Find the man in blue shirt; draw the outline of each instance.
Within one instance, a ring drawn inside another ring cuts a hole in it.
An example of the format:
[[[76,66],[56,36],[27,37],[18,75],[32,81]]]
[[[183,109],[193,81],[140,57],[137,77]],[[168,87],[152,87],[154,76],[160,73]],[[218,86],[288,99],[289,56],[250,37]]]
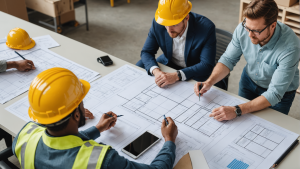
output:
[[[203,88],[199,91],[198,87],[200,83],[195,84],[194,90],[197,95],[200,93],[203,94],[209,90],[213,84],[217,82],[227,75],[233,68],[239,60],[242,54],[243,54],[247,62],[247,64],[243,71],[239,85],[239,95],[250,100],[249,102],[232,107],[230,106],[224,106],[214,109],[210,115],[219,121],[228,120],[232,119],[239,115],[261,110],[265,108],[269,107],[282,113],[288,114],[295,96],[295,91],[299,85],[299,72],[298,67],[300,55],[300,45],[299,40],[291,28],[280,22],[277,22],[278,8],[274,0],[253,0],[243,12],[244,20],[241,24],[239,24],[234,32],[232,41],[228,46],[226,51],[221,57],[211,76],[203,84]]]
[[[207,80],[211,73],[215,65],[216,47],[216,36],[214,23],[204,16],[191,12],[192,5],[190,1],[186,0],[161,0],[158,5],[158,7],[149,32],[141,53],[141,59],[136,65],[140,67],[145,68],[149,75],[155,75],[155,83],[160,87],[164,87],[167,85],[172,84],[178,81],[184,81],[192,79],[199,81]],[[176,72],[165,72],[161,71],[157,62],[173,68],[177,70]],[[225,81],[221,81],[215,85],[223,89],[227,89]],[[160,47],[163,52],[164,53],[155,60],[155,55]]]
[[[18,134],[14,140],[12,148],[14,153],[17,157],[23,169],[26,168],[47,169],[51,168],[60,169],[74,169],[78,168],[82,169],[86,168],[91,169],[166,169],[172,169],[175,159],[175,142],[178,132],[177,127],[171,117],[166,117],[169,123],[167,126],[165,120],[162,121],[161,130],[165,142],[161,150],[150,165],[133,162],[119,155],[117,151],[107,145],[97,143],[94,140],[99,137],[101,132],[108,130],[116,124],[117,120],[117,115],[112,112],[103,115],[97,125],[80,132],[77,129],[85,124],[85,117],[93,118],[92,114],[84,106],[82,101],[90,89],[90,84],[86,81],[77,78],[75,74],[68,70],[63,68],[51,68],[39,74],[33,81],[30,87],[28,95],[29,103],[28,115],[35,123],[31,122],[27,123]]]

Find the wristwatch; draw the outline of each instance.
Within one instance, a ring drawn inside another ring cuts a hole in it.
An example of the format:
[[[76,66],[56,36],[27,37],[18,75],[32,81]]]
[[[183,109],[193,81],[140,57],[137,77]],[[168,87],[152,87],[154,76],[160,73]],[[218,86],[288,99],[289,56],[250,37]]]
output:
[[[181,82],[182,78],[180,71],[177,70],[177,74],[179,78],[179,82],[180,80]]]
[[[242,114],[242,112],[239,106],[237,105],[234,107],[236,108],[235,112],[237,117],[240,117]]]

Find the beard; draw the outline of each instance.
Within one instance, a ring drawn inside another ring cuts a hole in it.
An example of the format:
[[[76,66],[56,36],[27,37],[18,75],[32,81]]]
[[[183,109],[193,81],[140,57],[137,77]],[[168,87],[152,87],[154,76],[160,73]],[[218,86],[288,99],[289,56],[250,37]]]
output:
[[[168,33],[171,38],[175,38],[184,30],[185,26],[184,23],[180,31],[178,32],[175,31],[169,32]]]
[[[264,43],[262,42],[266,42],[264,41],[270,37],[270,32],[268,29],[268,33],[266,37],[262,39],[259,39],[255,37],[252,37],[250,38],[252,43],[256,45],[259,44]]]
[[[80,114],[80,120],[78,125],[78,129],[79,128],[85,125],[86,119],[85,121],[85,117],[83,113],[80,108],[81,107],[78,107]]]

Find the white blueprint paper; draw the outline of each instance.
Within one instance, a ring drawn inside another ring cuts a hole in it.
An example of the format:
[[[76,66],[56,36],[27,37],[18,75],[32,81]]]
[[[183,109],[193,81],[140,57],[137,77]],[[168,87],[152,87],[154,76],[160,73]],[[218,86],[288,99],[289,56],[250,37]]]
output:
[[[30,51],[32,52],[22,55],[27,59],[33,61],[36,67],[36,70],[31,70],[27,72],[20,72],[15,69],[11,69],[1,73],[0,78],[0,103],[2,104],[27,91],[32,81],[38,74],[47,69],[55,67],[61,67],[66,68],[70,70],[76,74],[80,79],[86,80],[90,82],[96,78],[100,76],[100,74],[96,72],[78,64],[63,57],[47,49],[38,49]],[[22,60],[18,57],[11,60]]]
[[[6,38],[0,39],[0,60],[8,60],[16,57],[20,57],[13,51],[16,51],[22,55],[28,54],[29,53],[37,49],[42,48],[46,48],[48,49],[60,46],[50,35],[43,35],[45,36],[41,36],[33,38],[36,44],[32,49],[26,50],[18,50],[12,49],[6,46]]]
[[[118,115],[124,115],[118,119],[115,127],[102,133],[96,141],[110,145],[119,152],[119,154],[131,160],[143,163],[150,164],[160,150],[164,143],[163,139],[139,158],[136,161],[120,151],[121,149],[131,142],[145,131],[150,130],[161,135],[160,126],[164,114],[173,118],[179,129],[179,133],[176,142],[176,160],[174,165],[178,162],[181,157],[192,150],[201,150],[203,153],[208,164],[211,169],[245,168],[250,169],[260,169],[269,168],[293,142],[299,136],[294,133],[260,118],[250,114],[239,117],[230,121],[219,122],[208,116],[213,109],[222,105],[228,105],[233,106],[244,102],[243,101],[213,88],[202,97],[200,103],[198,98],[193,92],[193,85],[187,82],[178,82],[163,89],[156,86],[154,82],[154,78],[149,76],[144,72],[127,65],[126,65],[92,83],[91,88],[84,101],[84,105],[88,109],[95,115],[95,119],[87,120],[86,125],[80,128],[81,131],[97,124],[102,114],[111,110]],[[26,96],[25,98],[8,107],[8,111],[27,121],[31,120],[27,117],[28,102]]]

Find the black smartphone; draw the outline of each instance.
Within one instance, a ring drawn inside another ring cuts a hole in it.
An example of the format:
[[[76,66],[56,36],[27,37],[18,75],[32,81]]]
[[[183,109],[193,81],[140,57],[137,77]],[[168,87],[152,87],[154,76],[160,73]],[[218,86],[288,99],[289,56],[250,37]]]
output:
[[[122,151],[123,152],[133,158],[136,159],[149,149],[160,140],[160,136],[157,135],[150,131],[147,131],[144,133],[132,142],[123,148]]]
[[[97,61],[105,66],[112,65],[113,63],[113,62],[107,54],[106,56],[102,56],[97,58]]]

